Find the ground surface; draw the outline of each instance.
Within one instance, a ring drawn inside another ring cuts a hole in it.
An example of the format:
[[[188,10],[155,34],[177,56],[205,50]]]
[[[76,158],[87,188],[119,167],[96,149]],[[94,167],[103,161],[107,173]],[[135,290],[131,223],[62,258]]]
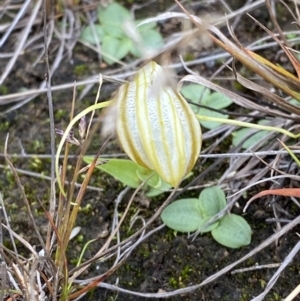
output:
[[[240,258],[275,232],[275,225],[264,221],[273,217],[273,211],[263,199],[252,204],[246,214],[242,213],[242,208],[249,196],[239,200],[241,208],[233,208],[234,213],[242,214],[251,226],[253,234],[251,245],[237,250],[232,250],[221,246],[215,242],[209,234],[198,236],[195,241],[180,233],[176,235],[169,229],[165,228],[144,241],[131,255],[125,263],[105,282],[114,283],[118,279],[118,286],[134,291],[154,293],[160,290],[170,291],[199,283],[217,271]],[[21,108],[1,117],[0,122],[0,148],[2,152],[6,134],[10,133],[9,152],[19,154],[23,151],[28,154],[50,154],[47,102],[45,95],[36,98]],[[81,236],[70,244],[70,258],[76,258],[84,243],[108,229],[111,222],[114,200],[123,187],[110,177],[96,172],[90,184],[102,188],[103,192],[88,191],[84,200],[77,224],[82,227]],[[233,274],[229,273],[189,295],[172,297],[168,300],[207,300],[249,300],[261,293],[274,273],[274,269],[262,269],[254,271]],[[9,171],[2,169],[0,173],[0,190],[3,194],[13,229],[33,244],[37,243],[18,191]],[[53,78],[53,85],[82,79],[89,75],[107,71],[98,65],[96,54],[79,45],[73,51],[72,62],[66,59]],[[17,92],[22,88],[36,88],[43,77],[45,71],[43,62],[32,68],[29,63],[34,59],[34,54],[28,53],[20,57],[13,71],[1,89],[0,94]],[[256,264],[262,265],[282,262],[299,239],[295,233],[299,227],[283,237],[276,245],[272,245],[242,264],[239,268],[251,267]],[[46,204],[49,191],[49,181],[22,175],[21,180],[36,215],[41,230],[46,221],[38,202]],[[299,256],[296,256],[295,260],[284,272],[265,300],[280,300],[298,285],[300,277]],[[68,122],[72,96],[72,90],[53,93],[56,128],[65,128]],[[35,172],[49,174],[50,159],[17,158],[13,160],[16,167]],[[99,289],[87,295],[85,300],[154,300],[113,292],[103,289]],[[249,42],[257,38],[258,30],[244,15],[235,30],[242,42]],[[131,217],[139,209],[145,218],[149,217],[165,198],[161,197],[150,201],[148,209],[136,201],[132,210]],[[97,86],[81,101],[76,102],[76,113],[94,102]],[[284,198],[278,200],[286,211],[291,212],[291,218],[300,213]],[[268,14],[263,7],[252,13],[267,25]],[[105,241],[104,237],[91,245],[85,255],[87,259]],[[209,77],[215,69],[204,65],[194,67]],[[100,270],[105,270],[108,263],[91,266],[90,275],[94,275]],[[106,148],[105,153],[116,153],[120,151],[115,140]],[[102,142],[98,132],[90,152],[94,153]],[[217,180],[220,170],[214,170],[206,178],[210,181]],[[277,48],[267,50],[264,54],[271,59],[276,57]],[[123,238],[127,236],[126,223],[121,233]],[[189,196],[199,195],[198,190],[184,195]],[[116,87],[106,87],[108,95]],[[197,165],[195,172],[199,173],[201,166]],[[125,201],[120,207],[120,213],[125,207]],[[0,70],[3,70],[4,61],[0,62]],[[236,9],[239,1],[232,1]],[[4,165],[4,160],[0,157],[0,163]],[[154,225],[161,224],[159,219]],[[164,9],[161,3],[160,11]],[[155,11],[155,5],[151,9]],[[138,223],[134,226],[139,227]]]

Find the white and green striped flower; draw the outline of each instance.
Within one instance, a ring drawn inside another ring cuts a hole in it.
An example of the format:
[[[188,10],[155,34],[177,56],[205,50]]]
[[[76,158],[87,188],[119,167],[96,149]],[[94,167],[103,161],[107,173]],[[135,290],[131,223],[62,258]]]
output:
[[[123,84],[115,97],[115,103],[117,106],[117,133],[120,143],[124,150],[131,159],[142,166],[157,172],[164,181],[170,184],[174,187],[178,186],[182,180],[192,169],[200,153],[202,140],[200,124],[187,102],[179,92],[169,86],[163,84],[165,75],[163,68],[154,62],[150,62],[144,67],[138,71],[132,82]]]

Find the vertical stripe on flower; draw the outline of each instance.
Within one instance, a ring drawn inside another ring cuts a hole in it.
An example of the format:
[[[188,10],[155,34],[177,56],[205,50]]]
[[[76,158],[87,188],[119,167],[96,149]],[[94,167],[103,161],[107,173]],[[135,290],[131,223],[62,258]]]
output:
[[[184,98],[176,91],[170,87],[160,83],[165,75],[162,68],[154,62],[150,62],[136,74],[134,80],[121,86],[116,96],[117,112],[117,132],[120,143],[126,153],[132,160],[141,165],[157,172],[163,180],[175,187],[181,182],[184,177],[193,167],[198,157],[201,147],[201,131],[199,122]]]

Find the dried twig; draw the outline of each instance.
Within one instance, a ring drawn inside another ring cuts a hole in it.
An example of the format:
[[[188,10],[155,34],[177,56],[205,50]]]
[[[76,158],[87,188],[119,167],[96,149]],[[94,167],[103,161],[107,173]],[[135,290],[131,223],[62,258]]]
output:
[[[54,12],[46,12],[47,5],[46,0],[43,1],[44,19],[44,24],[43,24],[45,56],[46,72],[46,83],[48,104],[49,120],[50,132],[49,130],[50,136],[51,162],[51,169],[50,173],[51,181],[50,185],[49,210],[50,216],[52,220],[54,219],[56,204],[55,177],[55,132],[54,117],[52,97],[51,86],[51,73],[49,65],[48,50],[48,44],[47,46],[48,37],[47,30],[48,32],[47,19],[47,14],[50,13],[50,17],[53,17]],[[50,239],[52,227],[50,223],[49,223],[47,231],[46,246],[46,253],[49,254],[50,252]]]

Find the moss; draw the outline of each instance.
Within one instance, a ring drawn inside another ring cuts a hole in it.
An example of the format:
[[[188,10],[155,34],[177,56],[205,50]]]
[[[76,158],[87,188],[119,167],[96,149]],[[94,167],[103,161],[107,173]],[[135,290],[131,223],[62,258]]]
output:
[[[9,129],[9,125],[10,125],[8,121],[3,121],[5,122],[0,123],[0,132],[3,132]],[[1,91],[0,94],[1,96]]]
[[[193,270],[189,265],[186,265],[181,271],[181,276],[182,280],[186,280],[188,279],[190,274]]]
[[[149,258],[150,254],[150,251],[148,247],[146,246],[148,245],[143,244],[143,246],[138,250],[138,254],[143,257],[145,258]]]
[[[169,279],[168,281],[169,285],[175,289],[186,287],[187,283],[190,282],[191,276],[194,271],[189,265],[186,265],[179,271],[178,275],[174,275],[174,273],[172,273],[172,275]],[[176,272],[175,274],[177,274]]]
[[[282,299],[279,294],[278,294],[275,292],[273,292],[272,297],[269,299],[273,301],[282,300]]]
[[[0,95],[6,95],[10,92],[9,91],[8,87],[4,85],[0,85]]]
[[[42,162],[42,160],[38,158],[33,158],[32,160],[31,158],[29,165],[31,170],[38,172],[41,172],[45,170],[44,162]]]
[[[194,55],[189,53],[188,53],[184,56],[184,60],[187,61],[191,61],[195,59]]]
[[[78,261],[78,258],[71,258],[73,259],[69,259],[69,263],[74,266],[76,266]]]
[[[267,282],[263,279],[258,280],[260,281],[260,285],[263,290],[265,288],[267,283],[265,283]]]
[[[167,228],[167,232],[164,234],[164,238],[166,242],[171,242],[174,238],[175,237],[177,236],[177,231],[175,231],[169,228]]]
[[[250,299],[250,295],[246,293],[243,293],[242,296],[241,301],[248,301]]]
[[[90,203],[86,204],[83,208],[82,205],[79,210],[79,212],[89,215],[90,214],[93,212],[93,208],[91,204]]]
[[[169,281],[169,284],[172,288],[177,289],[179,288],[179,285],[177,279],[173,277],[170,277],[168,283]]]
[[[88,74],[89,70],[88,65],[86,64],[83,64],[75,66],[74,71],[73,71],[75,76],[81,77],[87,74]]]
[[[33,153],[45,153],[45,147],[44,142],[38,139],[34,140],[33,140],[31,144],[30,149],[31,149]]]
[[[62,109],[60,109],[56,111],[55,114],[55,120],[60,120],[68,117],[70,113],[71,112],[66,111],[68,110]]]
[[[82,243],[84,240],[84,235],[80,234],[78,236],[77,234],[76,240],[78,243]]]

